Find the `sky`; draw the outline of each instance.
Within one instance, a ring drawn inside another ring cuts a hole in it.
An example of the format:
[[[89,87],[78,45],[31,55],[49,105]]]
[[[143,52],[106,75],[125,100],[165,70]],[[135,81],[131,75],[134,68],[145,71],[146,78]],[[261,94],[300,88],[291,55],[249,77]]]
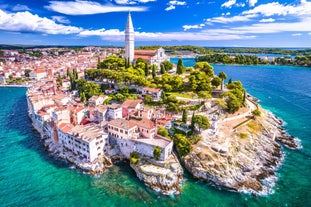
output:
[[[62,1],[56,0],[0,0],[0,44],[52,45],[83,45],[106,46],[124,46],[124,33],[128,12],[131,12],[135,33],[135,46],[148,45],[191,45],[213,47],[286,47],[311,47],[311,1],[303,0],[290,1],[286,0],[157,0],[66,0]]]

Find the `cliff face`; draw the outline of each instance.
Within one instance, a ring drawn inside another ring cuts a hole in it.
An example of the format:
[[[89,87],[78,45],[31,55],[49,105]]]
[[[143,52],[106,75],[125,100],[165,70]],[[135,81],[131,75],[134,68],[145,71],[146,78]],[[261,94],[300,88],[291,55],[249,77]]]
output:
[[[281,122],[270,113],[265,112],[261,117],[257,117],[255,120],[251,119],[247,122],[239,127],[232,129],[228,134],[219,133],[213,138],[206,137],[195,146],[193,148],[191,152],[182,159],[187,170],[197,178],[212,182],[217,185],[240,192],[249,192],[257,194],[267,194],[273,185],[275,180],[275,171],[282,161],[282,153],[280,144],[275,140],[286,140],[289,147],[296,148],[298,147],[297,143],[292,140],[288,136],[284,136],[284,132],[281,127]]]
[[[183,170],[179,162],[175,156],[171,155],[167,160],[162,162],[153,160],[146,160],[140,161],[137,165],[131,164],[131,166],[135,171],[139,179],[143,181],[146,185],[154,190],[166,195],[173,194],[177,195],[181,193],[181,183],[183,179]]]

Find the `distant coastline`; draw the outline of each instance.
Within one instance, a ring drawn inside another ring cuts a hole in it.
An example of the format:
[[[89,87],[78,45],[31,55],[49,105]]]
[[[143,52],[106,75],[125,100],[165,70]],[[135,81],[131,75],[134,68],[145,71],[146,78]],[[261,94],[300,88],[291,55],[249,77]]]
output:
[[[4,88],[8,87],[6,88],[28,88],[32,86],[33,85],[19,85],[13,84],[15,85],[10,85],[4,84],[6,85],[0,85],[0,87]]]

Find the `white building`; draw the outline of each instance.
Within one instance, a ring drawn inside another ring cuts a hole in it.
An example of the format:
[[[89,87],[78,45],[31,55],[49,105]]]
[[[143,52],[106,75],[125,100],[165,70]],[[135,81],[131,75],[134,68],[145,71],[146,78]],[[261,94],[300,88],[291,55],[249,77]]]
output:
[[[36,80],[40,80],[46,77],[47,77],[47,73],[46,71],[42,69],[37,69],[39,70],[34,70],[29,73],[29,77],[32,79]]]
[[[144,96],[149,95],[151,95],[151,98],[156,101],[160,100],[162,95],[163,90],[158,88],[154,88],[144,87],[139,90],[141,90],[141,94]]]
[[[58,136],[59,142],[65,149],[69,150],[74,153],[77,157],[83,158],[92,163],[95,159],[102,157],[107,150],[108,144],[108,136],[101,128],[97,126],[92,124],[86,125],[78,125],[74,127],[69,124],[61,124],[58,129]]]
[[[118,104],[112,104],[108,106],[107,117],[109,120],[121,118],[123,117],[122,114],[122,105]]]
[[[104,95],[101,95],[97,96],[92,96],[89,100],[89,106],[91,107],[95,107],[104,103],[104,102],[108,97]]]
[[[101,122],[107,121],[107,106],[103,105],[96,107],[93,112],[94,113],[93,117],[94,115],[94,122],[99,123],[103,123]]]
[[[135,50],[135,54],[134,59],[136,60],[139,58],[141,58],[145,60],[150,64],[153,65],[153,64],[156,65],[160,70],[160,66],[162,62],[166,61],[170,61],[170,57],[165,54],[165,50],[162,48],[160,48],[156,50]]]
[[[139,121],[119,119],[115,119],[108,123],[108,133],[110,142],[115,144],[119,147],[120,151],[125,157],[130,158],[130,154],[133,152],[137,152],[142,155],[149,157],[153,157],[153,153],[156,146],[160,147],[162,151],[159,159],[163,161],[171,154],[173,145],[173,141],[163,137],[156,134],[156,126],[152,121],[145,119],[139,122]]]

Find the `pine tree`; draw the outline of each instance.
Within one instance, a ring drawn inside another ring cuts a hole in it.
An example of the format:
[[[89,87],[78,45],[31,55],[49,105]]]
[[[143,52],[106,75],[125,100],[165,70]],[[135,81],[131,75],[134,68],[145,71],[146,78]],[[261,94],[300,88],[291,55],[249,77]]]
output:
[[[184,108],[183,110],[182,117],[182,122],[186,124],[187,122],[187,112]]]
[[[160,73],[163,74],[166,72],[165,68],[163,64],[161,64],[160,68],[161,66],[160,71]]]
[[[154,80],[156,76],[156,66],[154,65],[152,65],[152,76]]]
[[[194,112],[193,112],[191,120],[191,124],[190,129],[191,127],[191,133],[193,133],[195,128],[195,123]]]
[[[67,68],[67,78],[71,76],[71,74],[69,68]]]
[[[228,84],[231,84],[232,83],[232,79],[230,78],[228,82]]]
[[[146,77],[149,76],[150,72],[149,70],[149,66],[146,62],[145,66],[145,70],[144,68],[145,75]]]
[[[177,74],[182,74],[184,71],[184,67],[182,59],[180,59],[178,60],[177,69]]]
[[[225,72],[220,72],[218,76],[219,76],[220,79],[221,77],[222,82],[221,86],[221,90],[223,90],[224,80],[225,78],[226,80],[227,76]]]
[[[81,92],[80,97],[81,102],[85,103],[86,101],[86,97],[84,92]]]
[[[247,94],[246,95],[246,91],[244,89],[243,99],[243,103],[245,103]]]

